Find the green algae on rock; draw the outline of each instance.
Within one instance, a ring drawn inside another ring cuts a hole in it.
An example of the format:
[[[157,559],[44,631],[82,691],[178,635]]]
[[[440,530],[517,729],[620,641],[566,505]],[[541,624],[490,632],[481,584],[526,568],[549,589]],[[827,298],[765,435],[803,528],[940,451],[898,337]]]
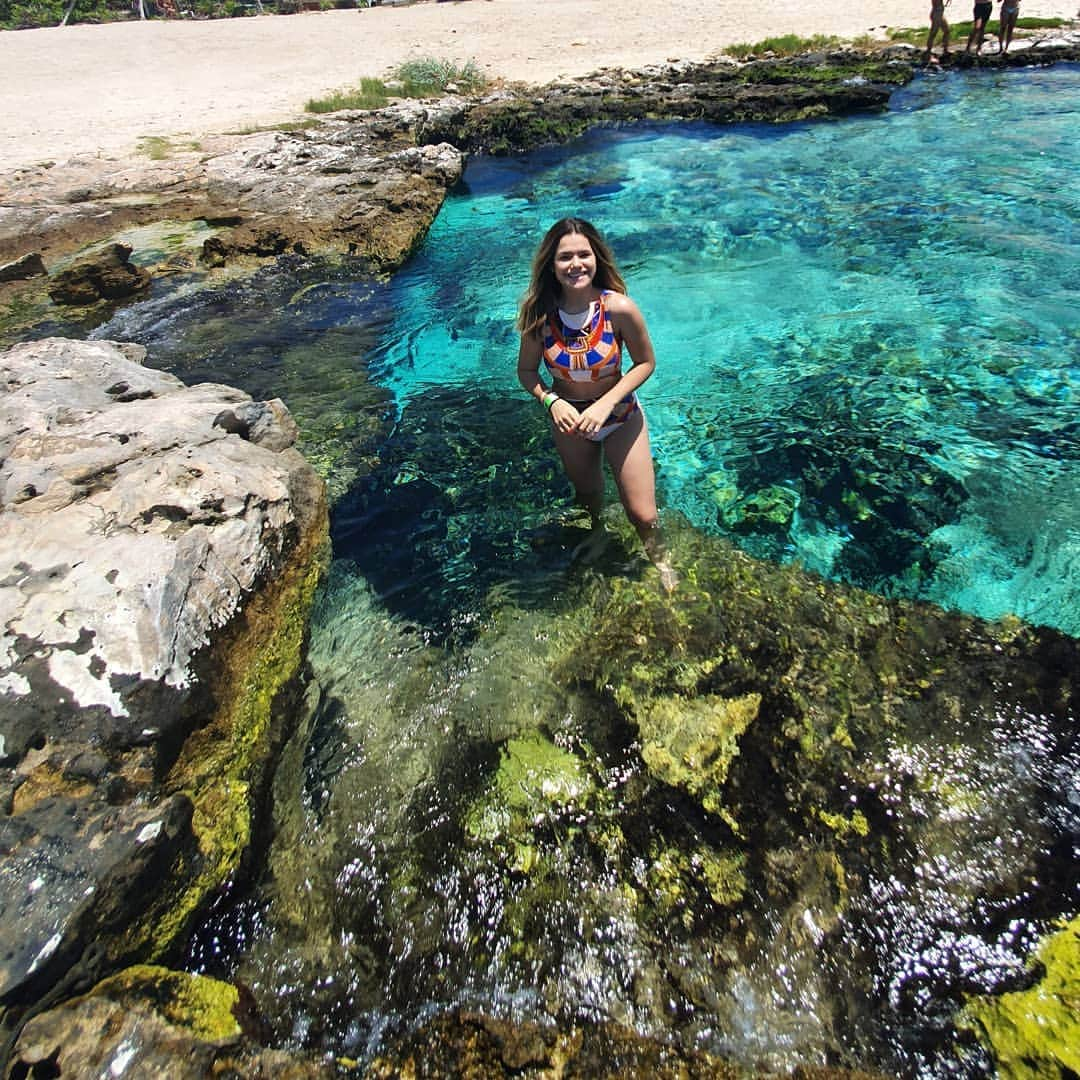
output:
[[[138,966],[122,970],[87,992],[30,1019],[15,1042],[7,1075],[14,1077],[62,1076],[74,1080],[93,1080],[105,1076],[167,1077],[171,1080],[201,1080],[209,1076],[232,1076],[255,1080],[313,1080],[343,1075],[336,1065],[301,1053],[264,1049],[250,1033],[254,1025],[238,987],[209,977],[152,966]]]
[[[304,659],[309,615],[329,555],[325,504],[313,513],[312,529],[292,554],[271,594],[255,594],[208,662],[212,667],[206,678],[217,690],[218,709],[208,723],[190,736],[166,781],[166,788],[187,793],[194,807],[192,827],[199,849],[165,905],[131,928],[128,945],[146,936],[149,958],[165,957],[180,941],[199,909],[213,891],[226,885],[243,867],[243,860],[251,854],[252,841],[266,826],[262,819],[267,787],[286,728],[285,720]]]
[[[158,965],[136,965],[104,980],[95,986],[91,993],[109,1000],[122,1000],[128,997],[137,997],[147,1001],[171,1023],[187,1029],[199,1039],[211,1041],[230,1039],[240,1035],[241,1028],[236,1015],[240,997],[238,989],[233,985],[210,977],[172,970]]]
[[[522,839],[534,825],[553,811],[558,812],[585,802],[595,789],[595,782],[588,775],[580,758],[560,748],[538,732],[525,737],[509,739],[501,748],[499,767],[487,791],[466,815],[464,825],[467,835],[477,840],[492,841]]]
[[[1036,981],[1028,989],[972,999],[960,1014],[959,1026],[973,1031],[981,1042],[990,1049],[1001,1075],[1027,1080],[1050,1077],[1064,1077],[1080,1073],[1080,916],[1075,918],[1042,941],[1033,960],[1031,972]]]
[[[682,698],[675,695],[645,702],[637,718],[642,743],[641,755],[650,773],[671,786],[681,788],[698,800],[706,811],[718,815],[723,813],[723,788],[731,761],[738,753],[738,739],[757,717],[762,695],[754,693],[731,699],[716,695]]]

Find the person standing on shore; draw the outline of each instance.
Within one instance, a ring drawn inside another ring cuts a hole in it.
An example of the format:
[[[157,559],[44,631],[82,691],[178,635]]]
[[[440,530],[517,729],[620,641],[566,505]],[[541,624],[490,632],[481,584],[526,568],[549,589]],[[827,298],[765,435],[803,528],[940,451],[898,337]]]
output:
[[[992,2],[976,2],[974,5],[973,26],[967,42],[965,52],[970,54],[973,42],[976,46],[976,55],[980,54],[987,25],[992,12]]]
[[[949,57],[949,37],[950,29],[945,17],[945,8],[951,0],[931,0],[930,25],[925,54],[924,63],[937,63],[936,59],[932,53],[932,46],[939,29],[942,34],[942,57]]]
[[[1002,0],[999,18],[999,53],[1007,52],[1013,36],[1019,13],[1019,0]]]
[[[660,531],[648,426],[636,392],[654,372],[657,360],[642,313],[628,295],[613,255],[595,227],[584,219],[569,217],[556,222],[546,233],[533,257],[530,285],[521,303],[516,324],[521,334],[517,366],[519,384],[547,411],[555,445],[578,500],[589,513],[594,535],[599,535],[604,486],[602,462],[606,458],[628,518],[640,536],[647,556],[657,566],[665,589],[673,589],[678,579],[668,562]],[[544,386],[539,371],[542,362],[551,376],[551,389]],[[632,365],[624,373],[621,356],[625,345]]]

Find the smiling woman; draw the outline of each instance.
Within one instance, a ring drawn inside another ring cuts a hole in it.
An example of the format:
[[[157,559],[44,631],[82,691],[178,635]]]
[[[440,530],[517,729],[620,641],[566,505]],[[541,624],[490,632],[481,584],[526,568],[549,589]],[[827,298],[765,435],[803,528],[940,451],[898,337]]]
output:
[[[570,216],[555,223],[545,235],[533,260],[530,286],[517,318],[521,336],[517,369],[520,383],[548,412],[556,448],[579,501],[589,513],[594,534],[599,531],[603,497],[602,458],[606,458],[627,514],[642,540],[646,553],[658,568],[665,588],[672,589],[678,580],[667,561],[659,529],[654,473],[647,423],[636,392],[655,370],[655,352],[641,312],[629,297],[612,253],[592,223]],[[632,363],[627,373],[621,370],[622,347],[625,343]],[[551,377],[551,389],[546,388],[539,375],[541,359]]]

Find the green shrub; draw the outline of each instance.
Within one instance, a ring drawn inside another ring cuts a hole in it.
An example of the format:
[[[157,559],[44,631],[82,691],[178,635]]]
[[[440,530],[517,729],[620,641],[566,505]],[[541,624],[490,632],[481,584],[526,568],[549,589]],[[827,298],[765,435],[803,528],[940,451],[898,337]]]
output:
[[[473,92],[482,88],[486,81],[472,60],[461,67],[449,61],[426,58],[403,63],[395,72],[392,87],[378,79],[362,78],[359,88],[337,91],[324,98],[309,100],[305,106],[307,112],[321,114],[344,110],[375,109],[385,106],[392,97],[420,98],[441,95],[450,84],[465,92]]]
[[[723,51],[742,60],[751,55],[760,55],[767,52],[782,56],[792,56],[814,51],[837,47],[843,44],[843,39],[829,35],[814,35],[810,37],[803,37],[793,34],[769,38],[756,43],[743,43],[731,45]]]
[[[364,78],[357,89],[337,91],[327,97],[319,99],[310,99],[304,107],[307,112],[319,114],[345,110],[369,110],[381,108],[387,104],[391,96],[391,92],[381,80],[373,78]]]
[[[403,63],[395,72],[395,78],[404,88],[403,96],[412,97],[434,96],[445,92],[447,87],[452,84],[462,91],[468,93],[477,91],[483,87],[486,81],[473,60],[459,66],[450,61],[429,57],[425,57]]]

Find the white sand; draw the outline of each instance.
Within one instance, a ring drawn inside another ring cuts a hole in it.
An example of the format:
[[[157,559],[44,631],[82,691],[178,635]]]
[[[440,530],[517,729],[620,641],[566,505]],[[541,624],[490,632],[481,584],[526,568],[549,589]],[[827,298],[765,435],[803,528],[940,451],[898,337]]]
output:
[[[606,66],[634,67],[672,59],[702,60],[730,45],[787,33],[828,33],[850,38],[885,28],[925,25],[929,0],[785,0],[613,0],[464,0],[441,4],[428,1],[404,6],[214,21],[159,20],[0,33],[0,173],[33,163],[85,154],[127,156],[145,135],[190,138],[297,118],[307,100],[357,83],[361,76],[385,76],[409,57],[434,56],[462,63],[472,59],[490,77],[541,84],[562,77],[579,77]],[[1022,15],[1075,17],[1078,0],[1023,0]],[[956,20],[970,18],[972,4],[958,0],[947,11]]]

